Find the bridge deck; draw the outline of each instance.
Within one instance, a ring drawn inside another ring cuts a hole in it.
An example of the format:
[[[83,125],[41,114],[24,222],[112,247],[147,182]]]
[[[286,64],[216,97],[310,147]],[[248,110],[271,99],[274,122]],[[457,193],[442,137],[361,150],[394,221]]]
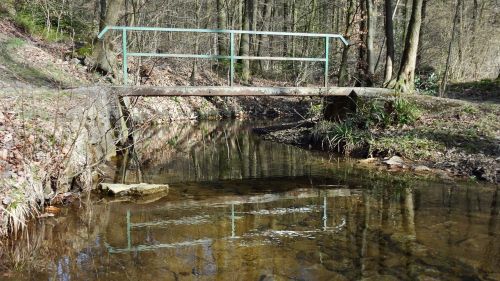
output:
[[[347,96],[354,91],[358,95],[362,96],[367,95],[380,95],[393,93],[393,90],[381,88],[349,87],[261,87],[224,87],[202,86],[117,86],[112,88],[113,92],[121,96],[149,96],[153,97],[166,96],[287,96],[291,97],[296,96]]]

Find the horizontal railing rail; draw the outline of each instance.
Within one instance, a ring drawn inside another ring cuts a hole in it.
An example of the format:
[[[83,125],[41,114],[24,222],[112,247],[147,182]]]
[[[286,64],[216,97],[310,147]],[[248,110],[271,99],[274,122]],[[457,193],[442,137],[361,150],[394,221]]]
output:
[[[342,35],[336,34],[307,33],[285,32],[257,31],[239,30],[205,29],[164,28],[160,27],[138,27],[116,26],[106,26],[98,35],[98,39],[102,39],[107,32],[111,30],[118,30],[122,32],[122,49],[123,59],[122,68],[124,85],[128,85],[128,57],[153,57],[176,58],[214,59],[226,59],[230,60],[230,79],[229,84],[233,87],[234,80],[235,64],[235,60],[267,60],[288,61],[325,62],[324,79],[324,86],[328,88],[329,62],[329,53],[330,39],[337,39],[341,40],[343,44],[348,45],[348,41]],[[128,52],[127,45],[127,31],[145,31],[168,32],[214,33],[230,34],[230,55],[213,55],[191,54],[148,53],[134,52]],[[325,57],[282,57],[260,56],[240,56],[235,54],[235,34],[263,35],[278,36],[288,36],[307,37],[324,38],[325,42]]]

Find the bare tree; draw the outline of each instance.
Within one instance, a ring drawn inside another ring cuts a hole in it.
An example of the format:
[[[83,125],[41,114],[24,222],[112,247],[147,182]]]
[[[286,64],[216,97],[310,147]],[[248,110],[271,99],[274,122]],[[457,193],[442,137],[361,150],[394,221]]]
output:
[[[394,86],[398,90],[402,92],[412,92],[414,88],[416,61],[418,49],[421,20],[422,6],[423,0],[413,0],[412,12],[406,35],[406,39],[400,67]]]
[[[113,51],[113,45],[111,42],[109,32],[102,40],[98,40],[95,47],[94,51],[95,63],[95,68],[105,73],[110,73],[115,74],[116,64],[116,56]],[[104,0],[101,0],[101,16],[100,27],[111,26],[116,25],[120,17],[120,12],[123,6],[123,0],[108,0],[107,6]],[[104,8],[105,12],[102,12]]]
[[[351,45],[344,45],[342,54],[340,67],[338,75],[338,81],[339,86],[345,86],[348,82],[348,60],[349,50]],[[348,41],[352,32],[354,22],[355,10],[355,0],[348,0],[348,7],[346,15],[346,26],[344,35]]]
[[[387,85],[391,81],[393,73],[393,68],[395,52],[394,47],[394,34],[393,19],[393,15],[392,0],[385,0],[385,25],[386,47],[386,59],[384,79],[384,85]]]
[[[462,4],[462,0],[457,0],[456,5],[455,15],[454,17],[452,30],[451,37],[448,47],[448,54],[446,62],[445,70],[443,76],[440,87],[439,94],[440,97],[444,97],[446,93],[446,89],[448,80],[450,61],[451,63],[452,48],[455,37],[457,26],[457,24],[459,20],[459,16]]]
[[[251,22],[251,16],[253,8],[254,2],[256,0],[244,0],[244,8],[242,28],[244,30],[250,30]],[[241,34],[240,51],[240,56],[248,56],[250,51],[250,38],[249,34]],[[248,59],[244,59],[240,62],[242,63],[242,68],[241,79],[243,83],[248,83],[250,78],[250,63]]]
[[[367,82],[369,86],[373,86],[374,74],[375,76],[376,53],[374,47],[374,42],[376,35],[376,4],[374,0],[366,0],[366,8],[367,20],[366,25],[367,32],[366,41],[367,63],[367,73],[368,77]]]

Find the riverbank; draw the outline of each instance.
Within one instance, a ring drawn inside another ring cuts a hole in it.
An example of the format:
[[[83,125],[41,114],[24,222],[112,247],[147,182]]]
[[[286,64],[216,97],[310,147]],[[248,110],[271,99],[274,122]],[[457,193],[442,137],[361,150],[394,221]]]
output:
[[[439,98],[421,95],[411,95],[402,97],[361,98],[358,102],[358,111],[340,122],[319,121],[290,124],[284,127],[264,128],[256,130],[266,139],[305,147],[325,150],[359,158],[359,164],[399,172],[432,173],[445,178],[458,177],[498,183],[500,162],[500,104],[483,97],[481,102]],[[492,81],[490,87],[494,90],[486,94],[494,97],[498,97],[499,81]]]

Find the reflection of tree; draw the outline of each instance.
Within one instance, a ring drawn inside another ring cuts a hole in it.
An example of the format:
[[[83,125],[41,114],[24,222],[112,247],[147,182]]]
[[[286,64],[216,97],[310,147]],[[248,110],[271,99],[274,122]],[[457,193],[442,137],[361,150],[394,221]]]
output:
[[[56,222],[49,220],[43,220],[30,224],[20,238],[0,243],[0,272],[9,271],[22,272],[19,280],[37,280],[41,278],[50,279],[48,271],[58,267],[58,271],[51,271],[52,280],[70,280],[64,277],[69,277],[78,260],[94,259],[95,263],[85,264],[87,273],[91,276],[93,272],[97,271],[100,263],[105,264],[105,250],[99,237],[100,233],[104,232],[110,220],[110,207],[102,204],[94,204],[90,197],[80,201],[81,207],[78,212],[69,212],[65,215],[59,214]],[[90,277],[86,279],[94,279]]]
[[[499,212],[498,201],[498,186],[496,186],[494,193],[492,197],[491,206],[490,216],[488,222],[488,241],[484,249],[484,255],[480,267],[483,271],[488,272],[495,272],[495,269],[498,273],[500,266],[500,240],[497,235],[498,216]]]
[[[167,183],[193,181],[202,181],[253,178],[268,176],[300,176],[308,174],[308,164],[313,158],[310,152],[294,147],[263,141],[251,133],[250,129],[237,122],[205,122],[200,123],[183,125],[173,124],[167,128],[157,128],[146,134],[147,138],[144,142],[137,144],[135,153],[125,154],[117,161],[115,181],[135,182],[139,180]],[[140,161],[136,163],[130,161],[135,154]]]

